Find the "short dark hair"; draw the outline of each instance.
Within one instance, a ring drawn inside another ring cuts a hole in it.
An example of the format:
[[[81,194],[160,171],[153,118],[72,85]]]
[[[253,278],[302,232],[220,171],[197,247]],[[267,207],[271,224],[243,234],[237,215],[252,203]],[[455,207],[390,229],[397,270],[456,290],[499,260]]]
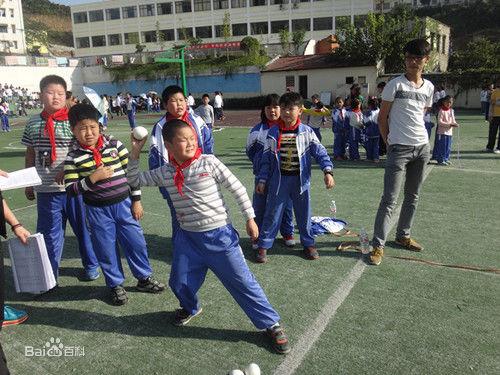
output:
[[[175,136],[180,129],[186,127],[190,127],[190,125],[186,122],[182,120],[178,119],[174,119],[165,123],[165,124],[162,129],[162,135],[164,140],[170,143],[172,143],[172,141]]]
[[[367,103],[369,107],[377,108],[379,104],[377,98],[373,96],[369,97],[369,98]]]
[[[206,93],[204,95],[203,93],[202,99],[206,97],[210,99],[209,95]]]
[[[184,91],[183,90],[180,86],[176,85],[170,85],[165,88],[162,93],[162,100],[165,104],[170,98],[170,97],[178,93],[180,93],[184,95]]]
[[[72,91],[66,91],[66,97],[67,101],[69,99],[71,99],[72,95]]]
[[[57,84],[63,86],[63,87],[66,92],[67,88],[67,85],[65,80],[61,77],[57,75],[47,75],[41,79],[39,86],[40,86],[40,92],[43,92],[44,89],[51,84]]]
[[[381,81],[383,82],[379,82],[377,85],[377,88],[384,88],[386,86],[386,82],[385,81]]]
[[[318,99],[319,101],[320,97],[318,94],[315,94],[311,96],[311,100],[313,100]]]
[[[266,123],[267,119],[265,112],[265,107],[270,106],[279,106],[279,102],[280,98],[277,94],[268,94],[264,99],[263,105],[261,109],[261,121]]]
[[[357,98],[353,98],[351,101],[351,108],[353,109],[359,107],[360,107],[361,103],[361,101]]]
[[[287,106],[285,107],[292,106],[297,106],[302,109],[303,103],[303,99],[301,95],[299,93],[295,92],[287,92],[280,97],[279,102],[280,106]]]
[[[429,43],[424,39],[420,38],[422,39],[415,39],[408,42],[405,46],[403,52],[417,56],[429,56],[431,51],[431,47]]]
[[[77,124],[77,123],[81,121],[90,119],[96,121],[96,123],[99,123],[99,119],[101,116],[99,112],[93,106],[89,104],[79,103],[71,107],[68,113],[68,117],[71,128],[74,128]]]

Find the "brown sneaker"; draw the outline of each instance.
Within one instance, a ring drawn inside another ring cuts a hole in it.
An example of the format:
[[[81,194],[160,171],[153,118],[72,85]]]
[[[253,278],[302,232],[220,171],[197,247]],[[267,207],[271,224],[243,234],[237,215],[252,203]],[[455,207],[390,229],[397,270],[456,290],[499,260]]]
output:
[[[380,264],[382,260],[384,251],[383,252],[383,247],[378,246],[374,246],[372,251],[370,253],[369,258],[370,264],[375,265],[380,265]]]
[[[319,255],[316,248],[312,246],[311,246],[303,249],[303,254],[306,259],[311,260],[315,260],[319,258]]]
[[[256,262],[259,263],[265,263],[268,261],[267,254],[267,249],[262,248],[258,248],[256,251]]]
[[[423,250],[423,246],[416,242],[416,241],[409,237],[403,237],[399,238],[396,238],[395,241],[397,244],[407,249],[412,251],[419,252]]]

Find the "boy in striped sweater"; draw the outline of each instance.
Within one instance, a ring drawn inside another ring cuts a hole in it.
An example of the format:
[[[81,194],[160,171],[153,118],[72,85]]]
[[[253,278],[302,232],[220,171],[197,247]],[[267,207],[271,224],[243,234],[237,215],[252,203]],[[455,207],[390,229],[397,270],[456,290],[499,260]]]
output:
[[[148,257],[146,244],[142,229],[138,222],[143,214],[139,189],[130,190],[126,176],[128,160],[128,151],[120,141],[100,134],[98,119],[100,115],[92,105],[78,104],[69,109],[69,120],[72,131],[77,141],[67,156],[64,166],[66,192],[70,197],[82,194],[87,213],[87,223],[91,236],[93,247],[105,278],[106,284],[111,290],[112,302],[117,305],[124,305],[128,300],[123,284],[124,276],[119,253],[117,251],[117,240],[124,253],[132,273],[138,279],[137,290],[145,292],[158,293],[163,291],[166,286],[153,279]]]
[[[202,154],[194,129],[186,122],[181,119],[172,119],[162,129],[162,136],[170,157],[168,163],[154,170],[142,172],[138,169],[140,152],[145,142],[135,140],[132,136],[132,147],[129,166],[128,179],[131,186],[160,186],[165,187],[172,201],[180,227],[173,237],[174,250],[169,285],[180,302],[180,309],[175,312],[174,325],[183,326],[202,312],[197,293],[204,281],[208,269],[212,270],[244,311],[257,329],[266,330],[276,351],[282,354],[289,352],[288,338],[279,323],[280,317],[270,304],[264,292],[246,264],[239,242],[239,236],[231,223],[221,190],[221,185],[229,190],[235,198],[246,221],[246,231],[254,241],[258,236],[258,229],[254,220],[255,214],[244,186],[214,155]]]

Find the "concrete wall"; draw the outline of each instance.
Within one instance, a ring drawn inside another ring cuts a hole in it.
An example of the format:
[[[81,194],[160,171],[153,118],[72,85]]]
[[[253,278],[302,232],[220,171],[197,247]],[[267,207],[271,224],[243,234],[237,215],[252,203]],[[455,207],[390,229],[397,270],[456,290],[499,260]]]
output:
[[[295,82],[294,91],[299,91],[299,76],[307,76],[307,95],[309,98],[314,94],[324,92],[330,92],[332,100],[337,96],[345,97],[349,92],[350,84],[346,84],[346,77],[353,77],[355,83],[359,83],[363,85],[362,95],[371,95],[375,94],[377,75],[377,70],[375,66],[372,67],[361,67],[322,69],[294,71],[272,72],[263,72],[261,77],[262,95],[273,93],[281,94],[286,91],[285,76],[295,76]],[[361,77],[365,77],[364,82]]]
[[[15,86],[16,87],[23,87],[27,88],[33,92],[39,92],[39,82],[44,76],[54,74],[61,76],[66,80],[68,86],[68,90],[79,92],[82,92],[82,87],[83,83],[82,76],[82,72],[81,68],[73,67],[44,67],[10,66],[0,66],[0,82],[3,84],[7,83]]]

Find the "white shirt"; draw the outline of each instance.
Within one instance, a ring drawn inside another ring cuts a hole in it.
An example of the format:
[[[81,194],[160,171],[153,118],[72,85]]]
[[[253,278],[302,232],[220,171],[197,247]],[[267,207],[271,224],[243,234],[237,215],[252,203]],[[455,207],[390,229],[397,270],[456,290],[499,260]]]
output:
[[[429,139],[425,126],[424,119],[425,109],[432,106],[432,102],[434,87],[430,81],[424,79],[422,85],[418,88],[403,75],[389,81],[382,92],[382,100],[392,102],[392,104],[389,115],[389,126],[388,145],[397,144],[419,146],[428,143]]]
[[[222,106],[222,97],[220,95],[216,95],[214,98],[214,108],[221,108]]]
[[[193,96],[191,95],[189,95],[187,99],[187,104],[190,106],[194,106],[195,104],[195,100]]]

